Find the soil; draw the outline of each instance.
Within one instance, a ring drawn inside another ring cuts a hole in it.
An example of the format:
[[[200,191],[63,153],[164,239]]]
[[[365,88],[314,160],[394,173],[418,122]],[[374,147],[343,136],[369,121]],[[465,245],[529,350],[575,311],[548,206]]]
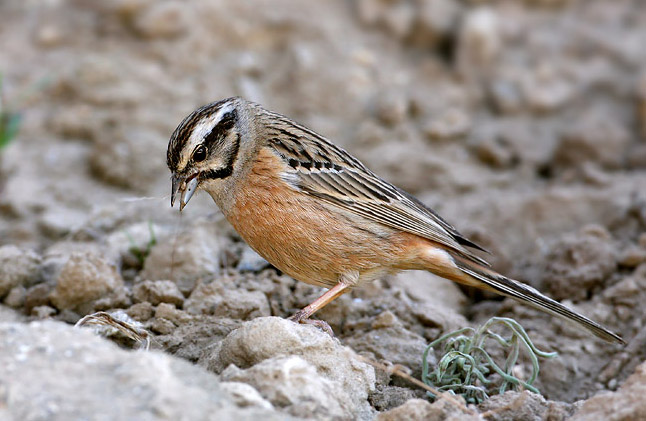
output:
[[[291,1],[57,0],[46,2],[11,0],[0,2],[0,61],[5,103],[23,116],[19,134],[0,154],[0,307],[18,312],[0,319],[27,328],[29,322],[47,318],[70,324],[95,311],[123,311],[153,335],[153,347],[214,372],[224,384],[233,381],[254,386],[227,386],[233,396],[258,395],[252,406],[304,418],[384,417],[431,413],[423,391],[403,379],[378,371],[361,392],[348,391],[338,377],[315,377],[336,403],[319,401],[311,408],[298,399],[280,400],[281,391],[257,378],[279,367],[293,367],[304,376],[322,368],[299,353],[272,355],[274,365],[249,357],[250,366],[213,367],[223,340],[259,317],[287,317],[323,291],[280,274],[245,245],[206,194],[198,194],[181,214],[169,206],[170,181],[164,158],[168,139],[176,125],[197,106],[237,94],[300,121],[350,151],[379,175],[420,198],[466,235],[492,252],[484,257],[500,272],[530,284],[620,333],[630,345],[608,344],[571,325],[506,299],[457,286],[428,274],[406,273],[376,282],[342,297],[317,315],[331,324],[340,343],[366,357],[404,365],[419,377],[424,346],[450,330],[480,324],[493,316],[513,317],[523,325],[539,349],[559,352],[558,358],[542,361],[537,386],[544,398],[515,393],[476,409],[482,412],[514,402],[519,413],[556,419],[593,419],[594,409],[608,412],[599,396],[621,396],[622,390],[636,390],[646,356],[643,303],[646,298],[646,34],[646,9],[637,1],[529,0],[521,2],[385,0],[306,2]],[[39,329],[58,329],[55,324],[42,324]]]

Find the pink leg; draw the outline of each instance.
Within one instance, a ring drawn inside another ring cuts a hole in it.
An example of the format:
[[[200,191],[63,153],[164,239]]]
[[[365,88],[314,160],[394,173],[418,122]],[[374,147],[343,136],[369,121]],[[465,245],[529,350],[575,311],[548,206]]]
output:
[[[297,323],[312,324],[322,329],[332,336],[334,336],[333,332],[329,325],[325,322],[320,320],[310,320],[309,317],[329,303],[347,291],[350,286],[343,282],[340,282],[330,289],[310,304],[290,317],[288,319]]]

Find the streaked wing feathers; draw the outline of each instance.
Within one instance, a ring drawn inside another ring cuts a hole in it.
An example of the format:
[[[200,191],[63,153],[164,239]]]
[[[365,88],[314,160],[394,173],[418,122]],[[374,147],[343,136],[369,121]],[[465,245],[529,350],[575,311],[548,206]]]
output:
[[[290,180],[294,186],[306,193],[338,206],[376,222],[432,240],[449,248],[463,257],[482,265],[490,266],[488,263],[468,250],[464,246],[483,249],[463,236],[432,210],[411,195],[385,181],[369,170],[359,161],[340,148],[314,132],[278,114],[270,113],[274,124],[270,125],[268,145],[290,165]]]

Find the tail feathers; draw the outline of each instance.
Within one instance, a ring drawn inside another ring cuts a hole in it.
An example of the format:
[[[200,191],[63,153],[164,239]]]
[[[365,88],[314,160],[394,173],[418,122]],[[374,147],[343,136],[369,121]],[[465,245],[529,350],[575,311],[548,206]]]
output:
[[[625,345],[625,341],[618,335],[590,319],[572,310],[560,303],[542,294],[532,287],[501,275],[493,273],[485,269],[474,268],[471,263],[461,262],[456,259],[456,264],[461,271],[485,285],[482,286],[502,295],[507,296],[532,306],[540,310],[568,320],[574,321],[585,328],[598,337],[610,342],[617,342]]]

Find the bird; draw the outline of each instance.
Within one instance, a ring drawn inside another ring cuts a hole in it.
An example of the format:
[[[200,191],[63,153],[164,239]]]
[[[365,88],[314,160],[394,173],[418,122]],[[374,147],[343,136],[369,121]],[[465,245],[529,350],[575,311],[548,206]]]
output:
[[[424,270],[458,283],[498,293],[575,323],[608,342],[626,343],[620,336],[594,321],[543,294],[529,285],[497,273],[476,251],[487,251],[460,233],[437,213],[412,195],[381,178],[356,158],[323,136],[285,116],[239,97],[231,97],[202,106],[183,119],[171,135],[167,150],[167,165],[171,172],[171,208],[178,199],[180,213],[198,189],[206,191],[229,222],[247,244],[277,269],[299,281],[327,288],[325,293],[289,318],[294,322],[314,324],[333,334],[325,321],[309,319],[312,315],[339,296],[363,284],[403,270]]]

